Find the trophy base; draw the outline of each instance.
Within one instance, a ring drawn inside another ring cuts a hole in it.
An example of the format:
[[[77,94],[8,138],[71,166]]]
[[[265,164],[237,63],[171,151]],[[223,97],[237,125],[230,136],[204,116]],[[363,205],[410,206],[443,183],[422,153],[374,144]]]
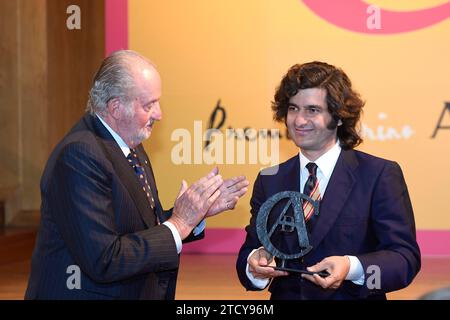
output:
[[[275,267],[267,265],[263,267],[271,267],[275,269],[275,270],[284,271],[292,273],[305,274],[309,275],[318,274],[320,277],[325,278],[329,276],[330,274],[325,270],[317,272],[313,272],[306,270],[297,269],[282,267]]]

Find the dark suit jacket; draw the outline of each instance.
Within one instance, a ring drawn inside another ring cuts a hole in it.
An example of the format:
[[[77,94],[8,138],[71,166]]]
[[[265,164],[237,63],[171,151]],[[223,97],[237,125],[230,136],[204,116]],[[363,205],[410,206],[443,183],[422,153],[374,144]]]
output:
[[[305,268],[314,264],[329,256],[354,255],[359,259],[363,267],[366,279],[372,284],[376,284],[370,276],[375,274],[369,266],[374,265],[379,267],[381,275],[380,289],[369,290],[366,285],[359,286],[347,280],[338,290],[324,289],[297,275],[274,278],[269,288],[272,294],[271,299],[348,299],[385,298],[385,293],[403,288],[411,282],[420,269],[420,253],[415,237],[415,225],[412,207],[402,172],[397,163],[375,157],[362,152],[351,150],[342,150],[335,167],[320,205],[320,215],[315,219],[309,239],[313,249],[305,257],[290,262],[292,267]],[[279,172],[274,175],[265,175],[259,174],[255,182],[251,202],[251,222],[246,228],[247,235],[237,261],[237,272],[242,285],[249,290],[259,290],[252,285],[245,272],[248,256],[252,250],[261,246],[257,236],[255,223],[260,206],[271,196],[282,191],[299,191],[300,164],[298,155],[279,165]],[[280,243],[278,248],[288,248],[290,243]],[[276,207],[275,216],[282,210]]]
[[[179,260],[173,235],[168,227],[157,223],[156,214],[169,218],[171,211],[163,211],[159,200],[150,162],[142,146],[137,146],[137,153],[143,165],[147,160],[146,171],[156,203],[156,212],[152,210],[132,167],[113,138],[96,116],[86,114],[72,129],[56,147],[49,159],[41,180],[41,223],[32,259],[31,272],[25,298],[30,299],[174,299]],[[72,265],[78,266],[81,271],[81,289],[69,289],[66,283],[71,274],[67,268]]]

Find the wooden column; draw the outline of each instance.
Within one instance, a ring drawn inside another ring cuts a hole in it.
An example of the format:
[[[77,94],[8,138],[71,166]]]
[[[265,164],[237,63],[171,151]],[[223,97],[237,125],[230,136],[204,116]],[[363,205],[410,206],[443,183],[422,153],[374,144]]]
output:
[[[39,183],[42,172],[49,155],[55,145],[81,116],[84,112],[91,80],[104,55],[104,0],[0,0],[0,79],[0,155],[0,202],[4,201],[5,215],[4,220],[8,224],[26,225],[35,223],[40,204],[40,194]],[[71,5],[78,5],[81,13],[81,30],[68,30],[66,23],[68,17],[67,8]]]

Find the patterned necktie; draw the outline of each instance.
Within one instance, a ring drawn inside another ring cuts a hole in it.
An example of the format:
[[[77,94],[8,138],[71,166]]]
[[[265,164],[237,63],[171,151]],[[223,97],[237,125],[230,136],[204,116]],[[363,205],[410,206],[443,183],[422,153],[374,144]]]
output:
[[[150,185],[149,185],[145,171],[144,167],[141,165],[135,149],[130,149],[130,153],[127,157],[128,161],[133,168],[135,172],[142,187],[143,193],[144,191],[150,203],[151,208],[154,209],[155,207],[155,201],[152,194]]]
[[[303,193],[308,196],[315,201],[320,199],[320,195],[319,184],[316,174],[318,166],[313,162],[309,162],[306,166],[309,172],[309,176],[305,184]],[[310,220],[314,212],[314,208],[310,202],[304,200],[303,206],[304,216],[306,221]]]

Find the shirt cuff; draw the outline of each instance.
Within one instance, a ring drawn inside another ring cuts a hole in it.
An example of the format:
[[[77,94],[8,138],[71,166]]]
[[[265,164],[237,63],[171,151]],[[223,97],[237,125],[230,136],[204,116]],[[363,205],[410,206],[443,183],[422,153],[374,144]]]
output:
[[[194,236],[198,236],[199,234],[205,230],[206,224],[206,220],[204,219],[194,228],[193,233]]]
[[[264,289],[268,284],[270,280],[271,279],[258,279],[253,276],[249,271],[249,265],[247,262],[246,269],[246,274],[253,286],[259,289]],[[254,252],[258,250],[259,249],[254,249],[249,255],[247,259],[248,262],[248,259]]]
[[[363,268],[361,263],[357,257],[355,256],[347,256],[350,262],[350,266],[349,271],[346,277],[346,280],[349,280],[358,285],[364,285],[365,277]]]
[[[173,235],[176,245],[178,255],[179,254],[180,254],[182,247],[182,241],[178,231],[174,225],[170,222],[168,221],[163,222],[163,224],[167,226],[171,231]]]

